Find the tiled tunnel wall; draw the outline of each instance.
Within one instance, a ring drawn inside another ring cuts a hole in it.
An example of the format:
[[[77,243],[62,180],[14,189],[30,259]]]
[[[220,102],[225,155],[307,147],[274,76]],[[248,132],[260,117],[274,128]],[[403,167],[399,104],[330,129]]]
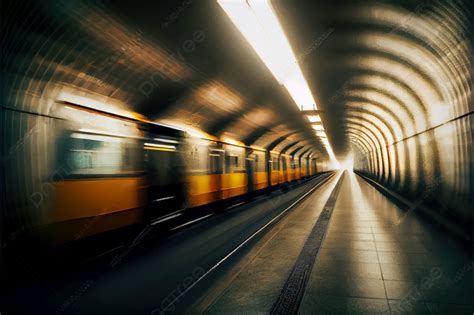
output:
[[[347,133],[351,140],[355,153],[354,169],[361,171],[382,184],[398,192],[416,202],[425,202],[431,204],[436,211],[445,211],[467,225],[472,222],[473,186],[473,119],[472,112],[473,108],[471,92],[472,84],[472,72],[470,39],[472,26],[468,22],[463,4],[456,3],[438,3],[426,14],[414,17],[410,22],[412,27],[405,30],[405,36],[396,38],[399,47],[406,47],[406,55],[390,61],[393,77],[389,79],[376,76],[362,80],[363,86],[370,87],[354,93],[374,100],[357,111],[348,110],[347,120]],[[377,59],[365,61],[368,67],[377,63]],[[389,49],[391,42],[387,42],[380,50]],[[380,60],[380,64],[388,62]]]

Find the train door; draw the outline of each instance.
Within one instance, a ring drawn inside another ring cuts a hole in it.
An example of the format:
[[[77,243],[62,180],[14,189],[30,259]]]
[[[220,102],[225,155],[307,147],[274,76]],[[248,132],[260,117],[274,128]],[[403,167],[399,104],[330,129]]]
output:
[[[312,157],[311,162],[313,173],[313,175],[317,173],[318,171],[317,167],[317,163],[316,163],[317,161],[314,157],[313,159]]]
[[[248,151],[246,161],[246,167],[248,183],[248,192],[251,192],[255,190],[254,186],[254,182],[255,162],[252,156],[253,155],[248,153],[252,151]]]
[[[224,161],[223,170],[220,181],[221,187],[221,199],[225,199],[230,197],[230,193],[232,184],[231,178],[233,170],[234,159],[235,157],[231,152],[228,145],[224,144],[223,146],[224,150],[223,154],[224,156]]]
[[[228,144],[224,144],[225,152],[225,168],[223,177],[222,186],[223,194],[224,198],[234,197],[243,194],[247,192],[247,184],[248,184],[245,166],[244,162],[245,160],[245,148],[243,147]]]
[[[292,156],[293,163],[293,167],[294,171],[293,180],[297,180],[300,179],[300,174],[301,168],[300,170],[299,160],[297,156]]]
[[[299,175],[302,180],[305,177],[306,171],[303,159],[300,155],[298,158],[299,171]]]
[[[266,166],[267,161],[266,160],[264,151],[255,150],[252,155],[254,162],[254,170],[253,174],[254,174],[253,178],[254,182],[254,189],[257,190],[263,189],[267,187],[268,183],[267,179]]]
[[[312,176],[313,174],[313,172],[311,168],[310,162],[310,158],[308,157],[307,156],[306,161],[307,167],[309,175]]]
[[[288,173],[286,157],[283,155],[280,156],[280,157],[282,168],[283,175],[282,182],[287,182],[288,180]]]
[[[144,144],[146,168],[149,185],[149,190],[148,197],[149,203],[146,212],[146,219],[151,220],[164,216],[182,209],[185,207],[185,165],[181,150],[180,151],[182,139],[168,135],[152,133],[150,137],[145,140]]]
[[[283,165],[282,157],[279,153],[277,157],[278,161],[278,166],[279,164],[278,171],[278,183],[280,184],[284,182],[284,178]]]
[[[288,181],[291,182],[294,178],[294,164],[292,156],[287,156],[287,163]]]
[[[297,156],[299,157],[296,157],[296,159],[298,167],[298,179],[302,179],[304,176],[304,171],[305,171],[301,162],[301,156]]]
[[[272,163],[273,163],[270,152],[265,152],[266,161],[267,161],[266,165],[267,179],[267,185],[270,186],[272,185],[272,177],[273,167]]]
[[[275,186],[273,185],[277,185],[280,181],[281,173],[279,160],[278,155],[279,154],[273,153],[270,154],[271,161],[270,166],[270,170],[271,170],[269,175],[270,179],[270,185]]]
[[[183,205],[183,197],[182,190],[184,188],[180,179],[182,179],[184,175],[182,171],[182,162],[180,162],[180,156],[176,152],[168,151],[161,151],[156,149],[156,148],[145,146],[146,154],[146,158],[148,166],[148,174],[150,182],[149,197],[151,209],[155,213],[151,215],[152,218],[162,216],[180,209]]]
[[[209,160],[209,168],[210,176],[209,181],[210,197],[209,202],[220,200],[224,197],[222,190],[223,184],[222,182],[224,174],[224,167],[225,151],[220,144],[215,144],[210,147]]]

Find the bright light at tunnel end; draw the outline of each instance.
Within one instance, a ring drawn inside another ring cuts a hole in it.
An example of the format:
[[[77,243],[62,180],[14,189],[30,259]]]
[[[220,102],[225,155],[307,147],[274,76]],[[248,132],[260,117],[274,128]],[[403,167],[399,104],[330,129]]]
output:
[[[217,0],[218,3],[250,44],[261,59],[279,83],[285,87],[295,103],[301,111],[315,111],[317,108],[315,100],[299,66],[298,60],[294,54],[287,38],[275,12],[269,0]],[[334,168],[338,168],[339,164],[329,143],[320,116],[313,114],[307,116],[308,122],[313,123],[318,122],[318,125],[313,125],[316,135],[320,140],[329,155],[330,161]]]
[[[354,157],[352,152],[349,152],[344,158],[339,161],[337,169],[338,168],[342,170],[346,170],[353,171]]]

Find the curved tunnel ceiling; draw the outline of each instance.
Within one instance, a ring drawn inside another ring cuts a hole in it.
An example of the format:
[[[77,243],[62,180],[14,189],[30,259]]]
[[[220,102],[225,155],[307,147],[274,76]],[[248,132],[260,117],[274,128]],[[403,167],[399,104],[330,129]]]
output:
[[[355,4],[351,1],[337,1],[330,4],[305,3],[305,11],[296,8],[295,3],[281,2],[280,15],[285,18],[286,26],[294,36],[290,36],[297,51],[305,52],[300,61],[314,90],[319,97],[323,120],[327,121],[329,139],[337,156],[343,155],[352,148],[359,150],[374,150],[377,146],[382,154],[387,154],[386,160],[393,158],[384,149],[394,144],[472,113],[471,90],[470,35],[471,26],[469,22],[471,11],[467,3],[460,1],[435,2],[395,1],[374,2],[370,1]]]
[[[310,125],[294,105],[290,96],[278,83],[214,1],[202,2],[165,3],[161,1],[140,2],[127,0],[118,2],[106,1],[95,4],[89,1],[46,1],[3,5],[12,28],[3,40],[6,90],[13,92],[5,96],[5,107],[47,114],[54,109],[54,102],[61,99],[87,99],[117,111],[136,112],[156,121],[199,129],[217,136],[227,137],[272,150],[305,153],[306,148],[311,148],[311,154],[324,155],[325,151]],[[319,107],[329,140],[337,156],[345,155],[351,148],[358,150],[377,150],[389,160],[394,157],[382,149],[472,112],[471,91],[470,8],[462,1],[432,2],[393,1],[367,2],[338,1],[324,4],[299,1],[274,1],[274,7]]]
[[[83,102],[120,114],[138,113],[151,120],[192,130],[204,131],[215,136],[243,141],[247,144],[266,148],[276,139],[290,133],[293,141],[303,142],[315,152],[325,152],[310,125],[294,106],[288,93],[274,79],[249,46],[233,27],[229,20],[214,1],[182,4],[144,1],[139,7],[135,1],[108,2],[76,1],[34,1],[20,5],[12,4],[3,6],[13,28],[10,37],[4,39],[7,63],[6,80],[10,94],[6,95],[6,107],[48,115],[53,111],[55,101]],[[21,20],[29,20],[27,26]]]

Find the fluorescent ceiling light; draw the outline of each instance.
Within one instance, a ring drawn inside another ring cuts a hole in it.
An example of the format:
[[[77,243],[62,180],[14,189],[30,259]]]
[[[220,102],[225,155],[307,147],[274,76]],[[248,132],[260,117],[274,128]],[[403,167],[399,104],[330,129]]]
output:
[[[219,4],[230,18],[235,25],[251,45],[262,60],[280,84],[284,85],[296,104],[301,110],[306,109],[317,109],[316,104],[306,81],[302,73],[296,58],[272,7],[268,0],[250,0],[246,1],[230,0],[218,0]]]
[[[175,140],[160,138],[154,138],[155,141],[163,142],[167,143],[171,143],[178,144],[179,142]]]
[[[323,131],[324,129],[322,125],[312,125],[313,129],[317,130],[318,131]]]
[[[321,122],[321,120],[320,116],[316,115],[310,115],[308,116],[307,116],[309,121],[313,123],[316,122]]]
[[[147,147],[161,148],[170,149],[174,149],[172,150],[176,149],[176,147],[172,145],[167,145],[151,143],[145,143],[143,144]]]
[[[119,139],[121,138],[113,137],[98,135],[89,134],[77,133],[73,133],[72,135],[71,133],[71,138],[80,139],[97,141],[102,142],[110,142],[119,143],[123,140]]]
[[[271,72],[278,82],[284,86],[300,110],[317,110],[317,106],[312,94],[300,68],[298,61],[294,54],[269,0],[216,0],[235,25],[250,44],[260,58]],[[335,158],[330,145],[326,149],[331,159]],[[313,126],[316,132],[324,130],[323,126]],[[313,118],[307,118],[312,122],[318,122],[310,120],[316,117],[320,117],[315,115]]]

